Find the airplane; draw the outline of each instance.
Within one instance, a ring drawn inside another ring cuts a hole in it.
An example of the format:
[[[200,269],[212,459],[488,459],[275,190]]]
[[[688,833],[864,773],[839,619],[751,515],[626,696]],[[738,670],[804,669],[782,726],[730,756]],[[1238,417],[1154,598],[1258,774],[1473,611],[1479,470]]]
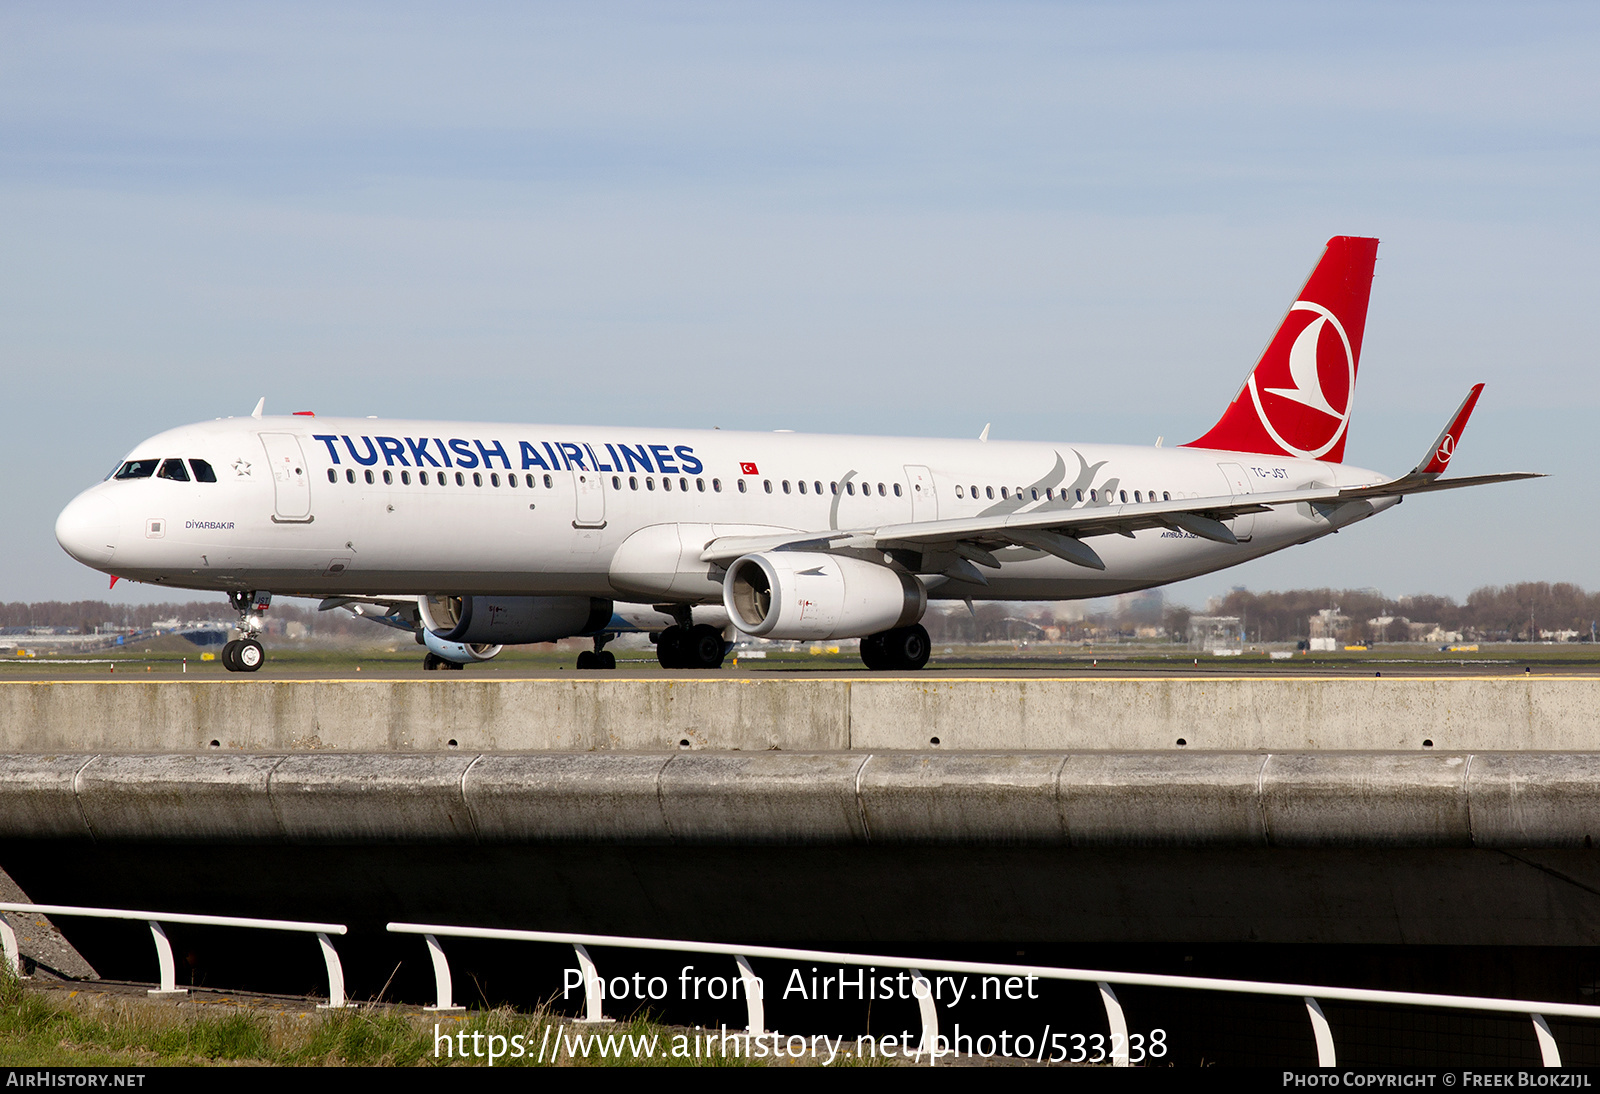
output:
[[[651,631],[664,668],[719,668],[737,635],[776,640],[860,639],[860,658],[870,670],[920,670],[931,645],[921,620],[932,601],[1083,599],[1144,589],[1218,570],[1330,534],[1420,493],[1537,477],[1525,472],[1442,478],[1484,385],[1475,385],[1416,467],[1398,478],[1343,464],[1378,241],[1372,238],[1334,236],[1245,381],[1209,432],[1180,447],[1024,442],[968,440],[315,417],[311,411],[269,418],[262,412],[171,429],[137,444],[106,478],[67,504],[54,528],[60,546],[81,563],[118,577],[170,587],[226,592],[240,615],[240,637],[223,649],[227,669],[256,672],[264,662],[260,622],[274,595],[304,596],[413,633],[425,650],[424,669],[455,669],[496,656],[504,646],[590,636],[577,668],[614,668],[606,643],[625,630]]]

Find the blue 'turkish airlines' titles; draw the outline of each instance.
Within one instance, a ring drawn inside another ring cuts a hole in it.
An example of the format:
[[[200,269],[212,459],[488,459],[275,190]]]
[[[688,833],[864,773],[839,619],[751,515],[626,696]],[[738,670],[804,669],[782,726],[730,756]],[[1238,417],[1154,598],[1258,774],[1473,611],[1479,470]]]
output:
[[[474,469],[478,467],[523,470],[538,468],[546,471],[569,470],[679,474],[699,474],[705,467],[690,445],[599,443],[560,441],[506,441],[456,438],[328,435],[314,435],[314,439],[324,444],[334,465],[342,464],[341,449],[356,465],[373,466],[381,460],[385,466]],[[515,443],[515,454],[508,451],[506,443]]]

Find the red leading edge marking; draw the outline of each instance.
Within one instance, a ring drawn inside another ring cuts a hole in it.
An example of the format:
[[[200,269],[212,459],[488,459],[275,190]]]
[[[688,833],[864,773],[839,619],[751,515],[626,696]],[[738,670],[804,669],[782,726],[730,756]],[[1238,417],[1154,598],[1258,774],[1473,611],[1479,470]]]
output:
[[[1326,250],[1248,378],[1217,424],[1205,435],[1186,446],[1342,462],[1347,437],[1378,240],[1373,238],[1339,236],[1329,239]]]

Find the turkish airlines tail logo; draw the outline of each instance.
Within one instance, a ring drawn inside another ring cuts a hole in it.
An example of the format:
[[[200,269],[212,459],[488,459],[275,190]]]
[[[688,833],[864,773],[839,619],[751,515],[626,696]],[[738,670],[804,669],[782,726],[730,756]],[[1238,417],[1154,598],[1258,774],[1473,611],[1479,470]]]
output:
[[[1194,447],[1342,461],[1351,411],[1378,239],[1340,236],[1330,239],[1323,255],[1245,383],[1216,425],[1186,447]]]

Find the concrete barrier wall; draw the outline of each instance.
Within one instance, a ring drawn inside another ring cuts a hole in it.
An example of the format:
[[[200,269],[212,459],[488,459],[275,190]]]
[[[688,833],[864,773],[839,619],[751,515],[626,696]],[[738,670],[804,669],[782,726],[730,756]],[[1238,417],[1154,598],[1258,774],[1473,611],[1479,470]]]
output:
[[[0,752],[98,751],[135,753],[218,749],[248,751],[643,751],[677,749],[829,751],[911,749],[972,750],[1420,750],[1425,740],[1441,751],[1581,751],[1600,747],[1600,679],[1565,677],[1443,679],[1270,677],[1170,679],[727,678],[639,679],[594,677],[570,680],[81,681],[0,683]]]
[[[865,753],[590,753],[535,754],[385,753],[360,754],[16,755],[0,757],[0,838],[307,843],[608,843],[841,845],[927,843],[1094,847],[1187,847],[1586,848],[1600,835],[1600,753]]]

